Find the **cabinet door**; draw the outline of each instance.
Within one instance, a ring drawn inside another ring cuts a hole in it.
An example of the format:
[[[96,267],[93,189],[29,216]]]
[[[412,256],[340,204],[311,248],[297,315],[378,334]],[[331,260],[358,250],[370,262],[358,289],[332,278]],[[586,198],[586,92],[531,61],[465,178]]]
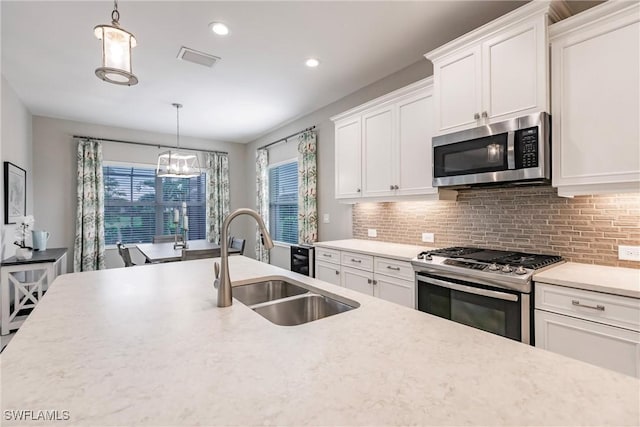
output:
[[[366,114],[362,116],[363,138],[363,196],[385,196],[393,194],[393,178],[395,169],[394,134],[394,106],[388,106]]]
[[[479,45],[462,52],[447,57],[434,64],[434,92],[436,127],[439,134],[451,132],[479,126],[479,115],[481,111],[481,50]]]
[[[374,284],[375,290],[374,295],[382,299],[402,305],[412,308],[415,308],[415,282],[413,281],[403,280],[392,277],[376,274]]]
[[[624,329],[539,310],[535,310],[535,332],[536,346],[547,350],[636,377],[640,377],[640,333]]]
[[[336,285],[340,286],[342,285],[341,280],[340,265],[317,261],[315,266],[316,270],[316,278],[323,281]]]
[[[489,122],[496,122],[544,110],[548,111],[548,58],[544,17],[537,18],[504,32],[482,43],[482,61],[483,67],[482,80],[483,117],[488,116]]]
[[[552,89],[553,185],[558,187],[559,194],[568,196],[629,191],[637,192],[640,175],[640,99],[640,27],[637,5],[631,12],[614,18],[598,19],[595,23],[552,39]]]
[[[343,282],[343,286],[350,289],[370,295],[373,295],[373,273],[369,271],[355,269],[348,267],[342,267]]]
[[[400,186],[396,194],[403,195],[412,195],[433,193],[437,191],[432,186],[433,175],[432,154],[432,142],[434,114],[432,90],[428,90],[416,95],[403,99],[397,103],[398,130],[397,141],[397,157],[399,161],[399,166],[394,184]]]
[[[335,197],[338,199],[360,197],[361,193],[361,122],[360,117],[350,119],[346,119],[335,124]]]

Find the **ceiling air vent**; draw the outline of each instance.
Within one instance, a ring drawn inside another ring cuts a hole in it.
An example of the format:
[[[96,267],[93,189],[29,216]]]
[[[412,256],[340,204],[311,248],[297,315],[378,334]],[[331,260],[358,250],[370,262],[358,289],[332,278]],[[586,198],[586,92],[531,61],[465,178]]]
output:
[[[182,46],[177,56],[177,59],[190,62],[211,68],[217,62],[222,58]]]

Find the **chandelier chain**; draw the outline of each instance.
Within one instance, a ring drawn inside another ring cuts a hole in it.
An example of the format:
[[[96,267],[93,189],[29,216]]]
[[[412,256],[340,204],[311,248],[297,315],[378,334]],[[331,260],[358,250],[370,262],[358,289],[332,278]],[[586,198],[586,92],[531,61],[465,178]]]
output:
[[[119,22],[120,15],[118,9],[118,5],[117,0],[114,0],[114,10],[113,10],[111,15],[112,19],[112,23],[114,26],[118,26]]]

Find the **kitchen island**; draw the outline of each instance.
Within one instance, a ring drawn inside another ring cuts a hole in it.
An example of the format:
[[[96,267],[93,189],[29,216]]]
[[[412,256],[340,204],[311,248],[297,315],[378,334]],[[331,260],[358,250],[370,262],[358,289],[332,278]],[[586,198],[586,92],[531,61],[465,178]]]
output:
[[[2,354],[2,395],[3,423],[49,425],[41,421],[19,422],[7,419],[7,410],[67,410],[68,420],[56,421],[56,425],[432,425],[631,425],[640,424],[640,384],[638,380],[362,294],[238,256],[229,258],[231,278],[235,287],[265,276],[284,276],[360,303],[357,309],[298,326],[284,327],[275,325],[236,300],[230,308],[217,308],[212,259],[117,269],[60,276]]]

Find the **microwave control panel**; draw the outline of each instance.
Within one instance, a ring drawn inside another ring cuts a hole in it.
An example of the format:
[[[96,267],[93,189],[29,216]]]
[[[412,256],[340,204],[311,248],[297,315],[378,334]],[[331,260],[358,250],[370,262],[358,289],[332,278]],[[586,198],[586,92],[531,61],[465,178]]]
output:
[[[529,128],[517,130],[514,135],[515,163],[516,169],[533,168],[538,167],[539,163],[538,154],[539,141],[538,134],[539,130],[537,126]]]

